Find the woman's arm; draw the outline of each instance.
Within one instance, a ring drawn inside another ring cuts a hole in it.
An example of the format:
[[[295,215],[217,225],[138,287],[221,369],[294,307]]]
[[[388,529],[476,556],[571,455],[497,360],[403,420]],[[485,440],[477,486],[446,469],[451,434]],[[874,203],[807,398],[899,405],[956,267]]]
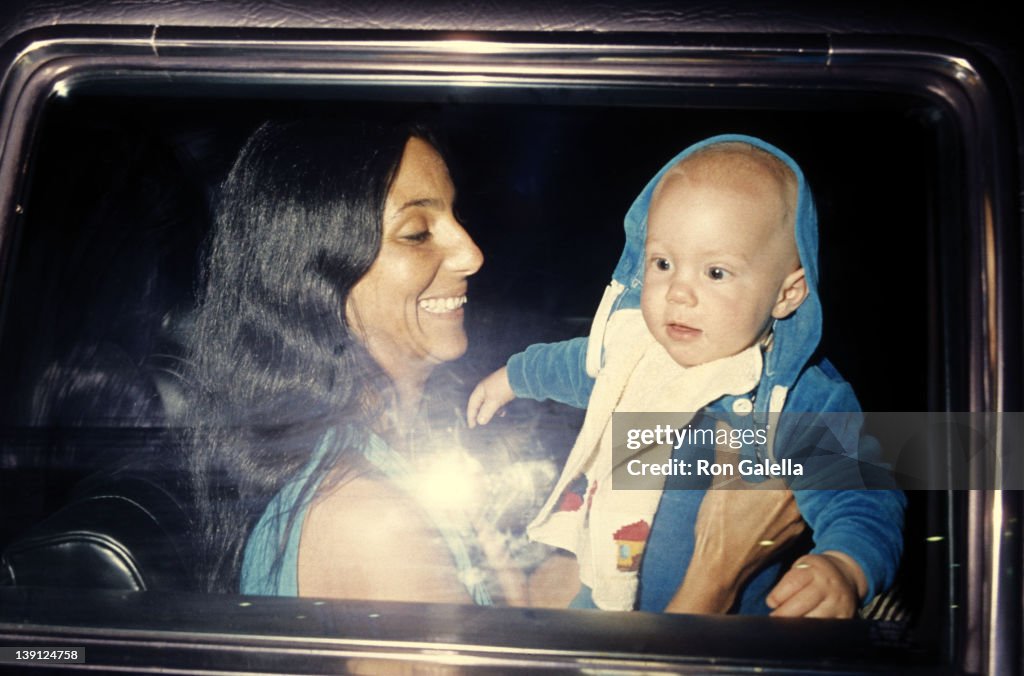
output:
[[[345,482],[314,501],[302,530],[298,567],[299,594],[303,596],[444,603],[472,603],[468,593],[458,579],[451,554],[440,535],[412,499],[388,482],[361,477]]]
[[[733,472],[722,472],[714,478],[702,501],[695,526],[695,547],[684,579],[664,612],[708,614],[726,613],[733,605],[742,586],[748,578],[803,531],[805,524],[792,493],[779,478],[753,484],[737,478],[739,455],[733,450],[718,446],[715,453],[715,465],[733,465]],[[718,429],[729,429],[726,424],[719,422]]]
[[[529,577],[528,584],[530,605],[534,607],[555,608],[566,608],[580,591],[579,567],[575,556],[560,550],[553,553],[538,566]]]
[[[768,560],[803,531],[804,524],[791,491],[784,489],[761,488],[751,484],[746,488],[708,490],[700,508],[695,529],[696,538],[694,551],[685,579],[666,608],[666,612],[687,613],[725,613],[732,606],[743,583]]]
[[[528,575],[509,553],[507,541],[493,527],[486,524],[477,524],[477,531],[480,544],[501,588],[506,605],[553,608],[566,608],[579,591],[579,571],[575,556],[561,550],[554,551],[546,558]]]

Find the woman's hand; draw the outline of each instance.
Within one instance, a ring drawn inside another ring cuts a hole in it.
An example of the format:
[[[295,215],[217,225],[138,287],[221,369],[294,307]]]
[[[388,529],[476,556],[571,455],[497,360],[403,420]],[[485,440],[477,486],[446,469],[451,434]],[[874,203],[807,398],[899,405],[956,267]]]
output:
[[[821,554],[804,556],[799,558],[773,589],[766,599],[767,605],[773,609],[772,616],[789,617],[852,618],[867,590],[867,582],[862,570],[852,558],[842,552],[828,551]]]
[[[478,424],[485,425],[492,419],[496,412],[516,397],[509,382],[506,367],[502,367],[485,378],[475,387],[469,398],[467,409],[467,419],[468,425],[471,429]]]
[[[695,548],[684,581],[666,608],[666,612],[693,613],[725,613],[732,606],[743,583],[803,531],[805,526],[790,490],[778,479],[755,484],[742,481],[735,483],[735,488],[722,488],[723,484],[736,479],[716,477],[702,502],[695,527]],[[735,455],[718,451],[715,460],[719,464],[733,464],[737,459]]]

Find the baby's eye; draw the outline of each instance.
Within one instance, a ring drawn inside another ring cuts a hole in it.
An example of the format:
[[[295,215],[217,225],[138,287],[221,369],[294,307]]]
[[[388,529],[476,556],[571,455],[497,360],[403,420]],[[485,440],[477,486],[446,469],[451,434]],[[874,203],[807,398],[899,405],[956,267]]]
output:
[[[669,271],[671,268],[671,263],[667,259],[659,257],[652,258],[652,264],[657,270],[664,271]]]
[[[707,269],[707,276],[711,279],[715,281],[720,281],[724,279],[729,275],[728,271],[723,268],[715,266],[713,266]]]

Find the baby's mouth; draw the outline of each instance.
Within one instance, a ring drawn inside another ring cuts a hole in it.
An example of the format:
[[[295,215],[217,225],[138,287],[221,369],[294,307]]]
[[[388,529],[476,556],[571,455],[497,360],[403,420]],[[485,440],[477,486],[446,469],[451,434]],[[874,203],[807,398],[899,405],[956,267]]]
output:
[[[702,331],[700,329],[687,325],[675,322],[666,324],[666,331],[669,337],[675,340],[687,340],[692,339],[700,335]]]
[[[421,299],[418,304],[419,308],[428,313],[435,314],[445,314],[460,309],[467,301],[467,295],[460,295],[462,296],[438,297]]]

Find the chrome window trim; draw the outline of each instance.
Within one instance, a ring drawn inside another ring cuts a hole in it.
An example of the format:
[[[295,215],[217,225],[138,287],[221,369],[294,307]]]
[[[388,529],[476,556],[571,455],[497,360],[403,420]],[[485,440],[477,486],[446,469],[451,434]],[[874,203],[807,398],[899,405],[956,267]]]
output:
[[[917,96],[948,112],[955,127],[949,142],[961,157],[964,200],[957,213],[936,215],[943,227],[966,225],[966,314],[968,321],[965,382],[951,385],[945,407],[978,411],[1016,410],[1021,407],[1021,226],[1017,206],[1014,138],[1001,74],[980,55],[957,43],[894,37],[804,35],[640,34],[391,33],[371,31],[168,29],[153,26],[61,26],[30,31],[8,42],[0,51],[0,263],[6,269],[14,223],[24,216],[17,201],[28,169],[26,157],[47,98],[87,83],[105,82],[186,84],[206,81],[245,85],[295,83],[306,85],[373,84],[492,87],[708,88],[809,92],[887,92]],[[1008,674],[1020,670],[1021,610],[1021,565],[1021,495],[994,490],[965,496],[967,518],[965,607],[950,611],[964,644],[953,648],[955,660],[966,670]],[[987,472],[981,452],[973,460],[978,472]],[[0,636],[13,629],[8,616],[0,626]]]

